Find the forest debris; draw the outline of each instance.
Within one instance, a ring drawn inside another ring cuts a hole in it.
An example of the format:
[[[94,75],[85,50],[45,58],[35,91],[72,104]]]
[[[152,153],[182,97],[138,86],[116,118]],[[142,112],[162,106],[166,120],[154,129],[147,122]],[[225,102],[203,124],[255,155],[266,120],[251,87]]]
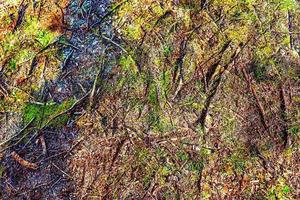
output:
[[[5,81],[4,81],[2,77],[1,79],[1,72],[0,74],[0,98],[2,96],[7,97],[9,94],[9,92],[8,92],[6,87],[7,85]]]
[[[283,146],[286,147],[288,146],[289,139],[288,128],[287,110],[287,104],[285,94],[284,83],[280,83],[279,88],[280,106],[280,113],[282,121],[283,131],[282,129],[282,134]]]
[[[217,70],[217,69],[221,62],[221,60],[224,55],[224,54],[226,51],[230,46],[232,42],[230,39],[229,41],[228,41],[224,44],[222,48],[218,54],[218,58],[216,62],[214,63],[209,67],[207,72],[205,76],[205,79],[208,85],[210,83],[212,78],[213,78],[213,76]]]
[[[39,163],[44,162],[45,162],[52,159],[53,158],[54,158],[58,157],[63,156],[63,158],[66,158],[79,144],[85,139],[83,138],[82,138],[77,141],[79,142],[75,142],[77,143],[73,145],[69,150],[65,150],[59,153],[48,157],[40,161],[39,162]]]
[[[6,96],[8,96],[8,92],[7,91],[1,84],[1,81],[0,84],[0,96],[8,97]]]
[[[38,64],[38,60],[37,56],[35,56],[32,61],[30,67],[29,71],[28,76],[32,75],[36,68]]]
[[[64,175],[68,177],[68,178],[72,180],[74,178],[60,168],[54,163],[52,163],[52,167],[53,166],[58,170]]]
[[[19,136],[32,124],[35,119],[36,118],[32,118],[29,123],[26,124],[25,127],[16,134],[14,135],[10,138],[0,143],[0,146],[2,146],[10,142],[15,139],[15,138]],[[21,141],[19,140],[18,142],[8,147],[8,148],[12,146],[17,144]],[[2,152],[7,149],[6,147],[4,150],[3,148],[0,152]]]
[[[68,54],[67,54],[66,58],[64,60],[61,68],[62,68],[63,71],[68,64],[74,52],[74,50],[73,50]]]
[[[87,92],[83,97],[79,99],[75,102],[74,103],[71,107],[66,110],[59,113],[48,120],[45,125],[44,125],[39,129],[42,130],[43,130],[49,126],[53,120],[54,120],[61,116],[70,112],[77,106],[85,101],[86,99],[90,94],[90,92]]]
[[[91,25],[91,28],[95,28],[94,27],[99,25],[103,23],[101,22],[104,22],[104,20],[111,16],[117,11],[121,8],[121,6],[125,4],[125,3],[129,1],[127,0],[125,0],[123,1],[117,5],[105,14],[99,21],[94,23],[94,24]]]
[[[228,63],[226,63],[226,65],[222,66],[225,68],[221,71],[220,71],[218,75],[215,79],[211,84],[211,87],[208,92],[208,95],[205,101],[204,107],[201,112],[201,113],[197,119],[194,123],[194,127],[198,126],[196,125],[201,125],[201,126],[204,131],[205,126],[206,118],[208,114],[210,106],[213,100],[213,99],[217,92],[221,83],[222,79],[224,73],[235,60],[240,53],[241,51],[238,47],[232,54]],[[215,74],[215,70],[217,69],[213,69],[212,75],[205,76],[211,80],[213,74]],[[227,47],[228,49],[227,44],[224,48],[223,46],[224,51],[225,51]],[[219,59],[222,59],[222,55],[221,58]],[[210,73],[212,72],[207,72]],[[205,138],[205,133],[204,136]]]
[[[61,40],[63,41],[59,41],[59,44],[64,45],[68,47],[70,47],[75,50],[80,50],[80,48],[76,46],[69,41],[65,40]]]
[[[96,89],[99,77],[101,73],[101,67],[98,71],[96,76],[94,80],[93,86],[90,93],[89,100],[89,105],[90,109],[93,108],[94,101],[95,97]]]
[[[78,7],[81,8],[82,8],[82,7],[86,0],[79,0]]]
[[[25,2],[23,1],[19,9],[18,13],[18,17],[15,26],[14,24],[13,32],[15,32],[20,25],[21,25],[26,11],[29,5],[29,3],[25,4],[26,5],[22,4]]]
[[[36,54],[33,58],[31,62],[30,67],[28,74],[28,76],[31,76],[35,71],[37,66],[38,66],[40,59],[39,61],[39,56],[44,52],[50,48],[54,47],[52,46],[58,43],[56,42],[59,42],[60,37],[58,37],[56,38],[46,46],[38,52]]]
[[[121,46],[121,45],[114,41],[110,38],[109,38],[102,34],[101,37],[106,40],[108,41],[123,51],[124,53],[128,53],[128,51]]]
[[[26,168],[36,170],[38,169],[38,165],[25,160],[18,155],[14,150],[11,154],[12,158],[16,161],[21,165]]]
[[[39,140],[42,146],[42,151],[43,155],[46,155],[47,153],[47,148],[44,136],[42,134],[39,138]]]
[[[75,144],[67,151],[65,156],[63,157],[66,158],[80,143],[85,139],[83,137],[79,139],[76,143],[77,144]]]
[[[101,78],[103,71],[104,59],[103,54],[102,54],[99,68],[97,72],[96,76],[94,80],[93,85],[90,91],[89,102],[89,109],[93,108],[94,104],[95,97],[97,94],[99,90],[98,91],[99,79]],[[103,52],[105,53],[106,49],[106,47]]]
[[[245,79],[247,83],[249,89],[255,99],[255,101],[258,112],[260,119],[261,122],[264,128],[268,133],[269,135],[270,136],[271,136],[269,131],[268,131],[269,127],[268,127],[266,118],[265,111],[262,104],[259,99],[259,97],[254,87],[251,82],[250,78],[245,69],[242,69],[242,72]]]

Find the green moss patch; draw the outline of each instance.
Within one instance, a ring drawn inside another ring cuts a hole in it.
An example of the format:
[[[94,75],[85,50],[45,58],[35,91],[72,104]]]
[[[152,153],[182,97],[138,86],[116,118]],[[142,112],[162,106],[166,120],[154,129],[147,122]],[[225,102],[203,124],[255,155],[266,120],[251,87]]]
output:
[[[63,125],[67,122],[68,118],[68,114],[64,114],[54,119],[53,118],[63,112],[70,108],[71,108],[75,101],[74,99],[63,102],[62,104],[58,104],[51,101],[44,104],[41,104],[29,103],[25,105],[23,111],[24,115],[23,116],[23,120],[25,124],[29,123],[33,118],[34,120],[33,125],[37,127],[41,127],[50,122],[49,126],[50,125],[54,125],[58,127]]]

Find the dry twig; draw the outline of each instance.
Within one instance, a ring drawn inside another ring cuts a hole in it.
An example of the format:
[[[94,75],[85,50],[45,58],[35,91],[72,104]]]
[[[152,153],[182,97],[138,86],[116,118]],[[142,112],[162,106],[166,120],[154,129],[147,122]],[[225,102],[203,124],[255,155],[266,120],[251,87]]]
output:
[[[26,168],[35,170],[38,169],[38,165],[25,160],[18,155],[14,150],[11,154],[12,158],[15,160],[21,165]]]

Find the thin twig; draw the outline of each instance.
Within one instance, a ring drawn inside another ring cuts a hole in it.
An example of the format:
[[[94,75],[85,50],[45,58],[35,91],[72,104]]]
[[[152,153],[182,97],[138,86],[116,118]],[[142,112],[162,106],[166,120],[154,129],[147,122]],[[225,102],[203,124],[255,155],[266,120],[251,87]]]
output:
[[[122,50],[123,52],[127,53],[129,52],[122,47],[122,46],[111,39],[107,37],[102,34],[101,37],[106,40],[113,44]]]

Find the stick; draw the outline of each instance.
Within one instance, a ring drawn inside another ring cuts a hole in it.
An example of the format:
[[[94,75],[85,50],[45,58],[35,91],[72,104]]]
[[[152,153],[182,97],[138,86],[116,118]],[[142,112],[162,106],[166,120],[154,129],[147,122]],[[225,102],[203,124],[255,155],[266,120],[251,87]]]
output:
[[[47,148],[44,136],[42,134],[39,138],[40,142],[42,146],[42,151],[43,155],[46,155],[47,153]]]
[[[38,165],[25,160],[18,155],[14,150],[11,154],[12,158],[15,160],[21,165],[26,168],[36,170],[38,169]]]

